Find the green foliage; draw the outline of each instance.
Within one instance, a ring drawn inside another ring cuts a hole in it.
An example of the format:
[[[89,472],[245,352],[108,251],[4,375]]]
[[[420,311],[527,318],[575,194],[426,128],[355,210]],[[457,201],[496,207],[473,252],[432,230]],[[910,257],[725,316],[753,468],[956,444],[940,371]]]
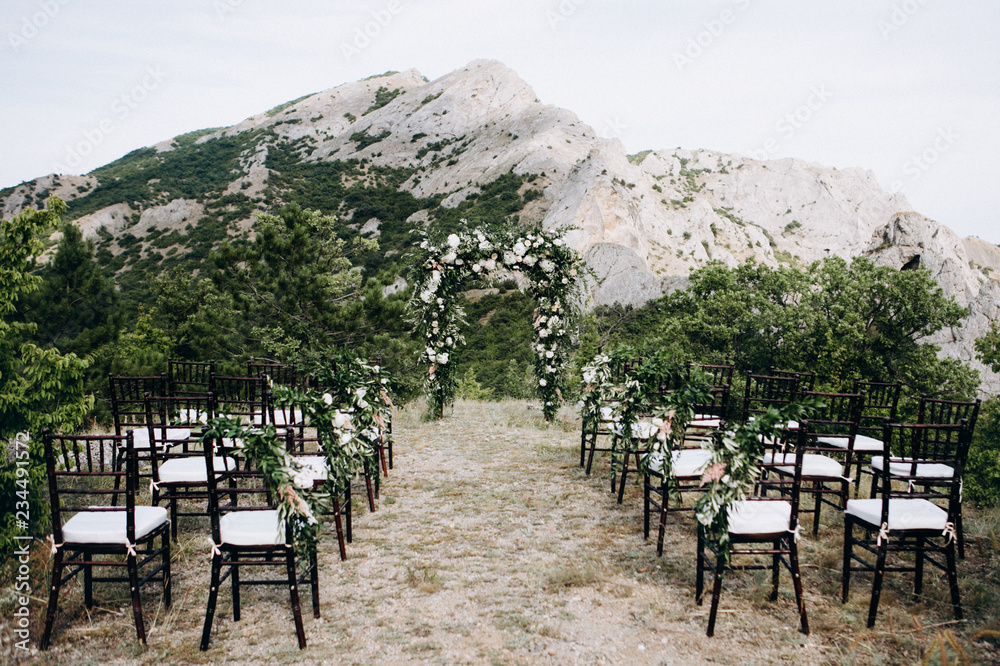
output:
[[[457,351],[456,375],[463,376],[471,372],[486,391],[497,398],[509,397],[520,398],[534,397],[533,387],[535,383],[530,370],[533,359],[530,346],[533,340],[532,319],[535,304],[526,294],[515,290],[503,295],[489,293],[475,302],[463,301],[467,324],[461,331],[467,341],[465,347]]]
[[[403,92],[403,88],[398,88],[391,90],[381,85],[377,90],[374,102],[362,115],[366,115],[385,106],[391,102],[392,100]]]
[[[304,100],[313,95],[309,94],[296,99],[284,103],[274,107],[265,113],[269,117],[273,117],[286,110],[292,107],[299,102]]]
[[[1000,373],[1000,323],[993,321],[990,331],[985,335],[975,341],[975,348],[981,361],[995,372]]]
[[[362,130],[353,133],[348,139],[357,144],[356,149],[359,151],[381,141],[390,136],[391,132],[385,130],[376,135],[369,135],[368,133],[371,128],[370,126]]]
[[[29,340],[36,334],[36,325],[21,320],[19,313],[22,299],[38,288],[41,278],[30,274],[34,259],[43,250],[36,234],[57,226],[66,205],[57,198],[51,198],[45,211],[28,209],[11,219],[0,222],[0,448],[0,510],[4,520],[0,526],[0,558],[9,555],[15,534],[22,532],[15,525],[16,510],[24,507],[17,502],[27,502],[32,520],[27,532],[40,537],[45,518],[45,505],[42,499],[45,473],[40,438],[42,428],[71,431],[80,424],[92,404],[92,398],[84,395],[83,380],[88,363],[73,354],[63,355],[53,349],[43,349]],[[28,451],[27,482],[18,487],[18,467],[10,449],[11,443],[20,432],[29,436]]]
[[[492,396],[492,391],[489,389],[484,389],[476,379],[475,373],[472,367],[468,367],[465,373],[458,379],[456,393],[457,398],[470,400],[481,401],[489,400]]]
[[[994,396],[982,404],[966,466],[964,481],[964,491],[967,498],[982,506],[1000,506],[1000,396]]]

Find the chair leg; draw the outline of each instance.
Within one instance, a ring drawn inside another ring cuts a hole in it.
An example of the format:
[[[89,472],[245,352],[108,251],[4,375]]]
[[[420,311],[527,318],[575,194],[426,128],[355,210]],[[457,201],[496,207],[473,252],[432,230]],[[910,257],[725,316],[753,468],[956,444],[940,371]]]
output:
[[[958,554],[959,559],[964,560],[965,558],[965,553],[964,534],[962,516],[962,511],[961,500],[957,506],[955,522]]]
[[[128,573],[133,612],[137,636],[140,642],[144,645],[146,644],[146,634],[142,614],[137,565],[137,559],[135,555],[126,555],[126,566]]]
[[[590,442],[585,474],[590,475],[593,461],[596,449],[597,433],[598,428],[596,425],[593,430],[589,435]]]
[[[319,588],[318,573],[318,559],[316,550],[314,548],[310,553],[310,576],[312,600],[314,618],[320,618]]]
[[[956,558],[956,550],[954,540],[946,545],[945,553],[948,579],[954,613],[956,620],[964,619],[960,601],[960,594],[957,577]]]
[[[301,615],[297,583],[294,553],[289,549],[286,553],[286,567],[288,576],[290,595],[299,648],[303,650],[306,646],[306,640]]]
[[[352,517],[353,515],[352,498],[352,489],[349,479],[347,485],[345,492],[345,507],[346,529],[346,537],[347,543],[353,543]]]
[[[628,471],[629,460],[629,455],[626,453],[622,461],[622,468],[617,497],[617,503],[622,505]]]
[[[793,535],[788,537],[789,541],[789,561],[796,601],[800,616],[800,629],[803,634],[808,635],[810,633],[805,605],[797,551],[797,546]]]
[[[178,518],[177,514],[178,510],[176,497],[170,497],[169,502],[171,532],[172,540],[176,543],[178,535]]]
[[[717,559],[713,585],[712,598],[709,618],[709,622],[706,634],[709,638],[713,636],[717,616],[719,601],[722,590],[722,571],[723,565],[721,561]]]
[[[848,599],[851,573],[851,565],[853,545],[853,521],[850,516],[845,514],[845,530],[843,546],[842,592],[842,603],[846,603]]]
[[[661,486],[661,506],[659,514],[657,546],[657,556],[662,557],[664,545],[666,520],[668,508],[668,494],[669,490],[667,481],[665,478]]]
[[[93,584],[92,580],[93,572],[93,567],[90,565],[83,565],[84,583],[84,595],[85,607],[89,610],[93,608]]]
[[[386,460],[385,445],[384,441],[380,440],[378,447],[379,455],[379,460],[381,465],[382,473],[386,476],[388,476],[388,469]]]
[[[915,553],[914,574],[914,595],[919,596],[922,592],[922,586],[924,567],[924,560],[925,554],[924,541],[924,537],[918,537]]]
[[[172,582],[170,548],[170,543],[169,528],[163,532],[161,539],[162,559],[161,561],[163,569],[163,598],[165,608],[170,608],[171,604]]]
[[[393,441],[391,436],[387,438],[388,458],[388,463],[389,469],[393,469]]]
[[[202,637],[200,647],[201,652],[207,650],[218,597],[220,574],[222,563],[222,558],[221,554],[213,555],[211,566],[210,588]]]
[[[779,579],[780,575],[781,557],[779,552],[781,548],[781,540],[776,540],[773,544],[773,548],[776,552],[772,556],[772,591],[770,597],[770,601],[773,602],[778,599]]]
[[[49,643],[54,622],[55,612],[57,607],[62,571],[63,554],[61,549],[56,551],[54,557],[50,592],[46,615],[45,625],[39,648],[44,651],[48,649]]]
[[[374,496],[371,477],[366,473],[365,478],[369,508],[371,512],[375,512],[375,505]]]
[[[815,503],[813,526],[813,536],[817,538],[820,522],[820,518],[822,502],[822,492],[826,489],[823,483],[816,484]]]
[[[240,578],[238,561],[238,554],[233,552],[231,558],[231,573],[230,577],[231,581],[231,585],[233,612],[233,620],[238,622],[241,618]]]
[[[647,473],[644,477],[643,488],[643,536],[644,540],[648,540],[650,529],[650,486],[651,478]]]
[[[584,418],[581,428],[580,453],[580,466],[581,468],[585,466],[586,448],[586,442],[587,420],[588,419]]]
[[[888,539],[884,539],[878,547],[878,553],[874,575],[872,593],[867,624],[868,629],[874,627],[885,571],[885,562],[887,554]]]
[[[696,576],[696,605],[701,606],[703,601],[704,573],[705,541],[702,527],[699,524],[697,538],[697,553]]]
[[[334,491],[332,500],[333,504],[332,508],[334,516],[336,533],[338,541],[340,556],[342,561],[346,560],[346,550],[342,520],[341,507],[338,493]]]

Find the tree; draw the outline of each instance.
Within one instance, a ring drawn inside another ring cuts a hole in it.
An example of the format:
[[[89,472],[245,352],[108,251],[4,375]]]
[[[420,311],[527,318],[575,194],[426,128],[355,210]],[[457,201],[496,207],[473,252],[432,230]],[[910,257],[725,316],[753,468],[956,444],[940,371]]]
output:
[[[23,321],[20,311],[22,298],[38,288],[41,279],[29,273],[43,248],[37,237],[41,231],[55,227],[66,204],[53,196],[43,211],[28,209],[11,219],[0,222],[0,448],[0,511],[4,521],[0,527],[0,556],[9,555],[14,535],[22,531],[16,522],[16,512],[24,501],[31,508],[32,532],[37,535],[45,515],[41,494],[45,472],[40,436],[43,427],[59,430],[71,430],[80,424],[93,403],[93,398],[84,394],[83,379],[88,363],[74,354],[63,355],[54,349],[44,349],[30,341],[36,333],[36,325]],[[26,467],[19,466],[15,458],[20,452],[16,440],[28,436]],[[27,477],[18,474],[19,469],[27,469]]]
[[[358,238],[351,248],[337,234],[337,218],[291,204],[275,215],[259,214],[254,226],[255,238],[250,244],[225,244],[211,256],[215,267],[211,275],[215,288],[229,298],[238,317],[233,323],[245,345],[245,353],[262,349],[280,358],[291,358],[310,349],[346,344],[357,339],[367,328],[360,297],[361,275],[352,266],[347,250],[369,250],[378,246],[374,241]]]
[[[35,339],[42,345],[83,356],[92,352],[102,345],[113,342],[117,332],[117,295],[112,281],[104,275],[93,258],[94,246],[92,241],[84,241],[80,229],[71,223],[62,226],[62,237],[53,258],[37,272],[41,279],[36,290],[26,296],[21,314],[36,325]]]
[[[990,331],[985,335],[975,341],[975,348],[981,361],[995,372],[1000,373],[1000,323],[993,321]]]

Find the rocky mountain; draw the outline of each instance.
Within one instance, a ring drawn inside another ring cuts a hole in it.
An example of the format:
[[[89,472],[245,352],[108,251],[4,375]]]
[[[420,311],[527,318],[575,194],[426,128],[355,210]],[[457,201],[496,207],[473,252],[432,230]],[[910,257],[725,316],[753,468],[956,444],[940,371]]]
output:
[[[883,191],[870,171],[829,168],[792,159],[761,161],[703,150],[656,150],[628,156],[619,140],[602,138],[570,111],[541,103],[529,85],[498,61],[477,61],[431,82],[414,70],[386,74],[303,97],[229,127],[192,133],[140,150],[85,176],[51,175],[0,191],[0,207],[5,218],[56,193],[70,203],[69,215],[100,247],[104,260],[117,270],[174,265],[201,256],[223,236],[245,234],[255,211],[293,200],[310,207],[333,208],[354,232],[380,236],[386,256],[404,251],[410,228],[448,221],[478,207],[548,227],[573,226],[567,238],[595,270],[594,302],[640,304],[684,283],[690,270],[713,259],[733,266],[751,257],[768,265],[864,255],[896,268],[929,267],[943,289],[973,312],[961,329],[945,331],[934,341],[983,373],[985,390],[1000,390],[1000,379],[975,361],[972,344],[1000,314],[1000,248],[974,238],[960,239],[945,226],[912,211],[904,196]]]

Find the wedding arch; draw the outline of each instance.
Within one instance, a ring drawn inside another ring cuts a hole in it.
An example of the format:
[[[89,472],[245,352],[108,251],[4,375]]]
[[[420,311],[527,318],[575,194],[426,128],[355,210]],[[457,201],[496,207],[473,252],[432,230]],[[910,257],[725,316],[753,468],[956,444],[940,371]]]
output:
[[[577,313],[579,300],[581,260],[577,252],[568,246],[562,238],[565,228],[518,235],[502,232],[465,231],[450,235],[438,246],[425,239],[420,245],[427,257],[413,271],[414,295],[409,305],[415,334],[422,342],[421,359],[428,364],[426,383],[430,413],[435,418],[442,418],[445,406],[453,401],[457,384],[451,357],[454,349],[465,340],[459,330],[464,320],[464,311],[456,298],[464,282],[470,278],[483,277],[504,270],[523,275],[529,282],[526,292],[536,303],[533,319],[534,339],[532,346],[535,376],[545,419],[552,420],[562,401],[565,378],[564,367],[568,360],[570,344],[569,323]]]

